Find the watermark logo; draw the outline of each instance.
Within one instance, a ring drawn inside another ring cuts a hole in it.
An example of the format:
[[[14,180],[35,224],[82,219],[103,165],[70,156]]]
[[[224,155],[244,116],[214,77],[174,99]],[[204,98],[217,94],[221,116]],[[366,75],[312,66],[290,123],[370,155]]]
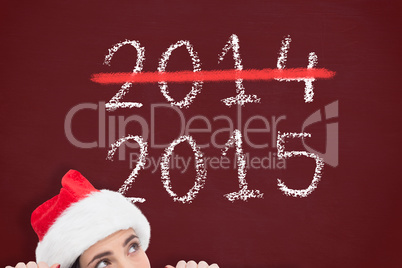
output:
[[[79,148],[87,149],[94,148],[109,148],[117,139],[115,132],[117,128],[117,137],[124,137],[128,134],[126,129],[128,124],[135,123],[140,126],[142,139],[148,143],[149,147],[155,149],[166,148],[170,143],[159,143],[156,139],[155,134],[159,131],[156,125],[156,121],[164,117],[165,109],[169,109],[176,113],[180,126],[177,130],[177,135],[179,136],[197,133],[204,133],[210,136],[209,143],[201,144],[196,145],[201,149],[210,147],[218,149],[222,149],[226,146],[217,142],[216,135],[227,131],[229,136],[236,129],[240,129],[242,134],[242,138],[247,146],[253,149],[263,149],[271,147],[275,149],[277,142],[277,135],[280,122],[286,120],[286,115],[274,116],[268,117],[260,115],[254,115],[244,120],[242,114],[242,107],[238,106],[235,119],[231,118],[226,115],[218,115],[210,119],[202,115],[197,115],[187,118],[179,108],[166,104],[152,104],[150,108],[150,117],[148,120],[140,115],[132,115],[127,117],[121,116],[106,116],[106,110],[104,101],[97,104],[91,103],[82,103],[75,106],[67,113],[64,124],[65,134],[70,143]],[[325,163],[333,167],[337,167],[339,162],[339,123],[334,121],[338,119],[338,101],[334,101],[321,109],[316,110],[303,121],[301,128],[301,132],[309,132],[305,129],[315,124],[325,124],[326,133],[325,144],[325,151],[321,152],[313,148],[307,144],[305,139],[301,139],[302,144],[307,152],[312,153],[322,158]],[[74,135],[72,124],[74,119],[80,112],[86,110],[90,110],[97,111],[98,123],[98,136],[92,141],[82,141]],[[119,147],[117,159],[122,161],[126,159],[126,148],[138,149],[138,143],[134,142],[126,142]],[[266,133],[269,140],[258,143],[250,138],[250,133]],[[160,164],[160,159],[149,157],[145,168],[155,169],[156,164]],[[213,130],[212,125],[218,120],[227,122],[227,128]],[[205,126],[203,129],[196,128],[192,128],[193,121],[202,121]],[[136,158],[137,153],[129,153],[129,162],[131,167]],[[260,128],[250,128],[251,123],[258,121],[264,126]],[[261,164],[260,168],[279,168],[274,165]],[[269,157],[277,159],[276,163],[280,162],[277,155],[269,151]],[[224,161],[218,166],[223,168],[227,165],[225,161],[221,159],[218,161]],[[259,160],[262,164],[267,159],[260,158]],[[248,162],[253,168],[259,165],[251,165],[252,162]],[[211,164],[210,168],[214,169],[215,165]],[[234,158],[229,161],[234,164]],[[249,158],[256,162],[255,158]],[[184,162],[189,161],[183,159]]]
[[[157,126],[157,122],[163,121],[167,111],[168,112],[174,113],[179,126],[174,131],[177,136],[200,134],[208,136],[209,142],[197,145],[200,149],[209,148],[223,149],[225,144],[219,142],[217,137],[226,133],[228,137],[237,129],[241,131],[244,142],[250,148],[255,149],[276,148],[276,143],[278,126],[282,121],[286,120],[286,115],[272,116],[253,115],[248,118],[243,118],[241,105],[237,107],[236,113],[233,118],[223,114],[209,118],[203,115],[186,116],[178,107],[163,103],[150,105],[149,118],[146,118],[139,115],[133,115],[126,117],[121,115],[117,116],[112,115],[106,116],[105,102],[99,102],[100,104],[86,103],[79,104],[70,109],[65,118],[64,124],[65,134],[70,143],[76,147],[85,149],[96,148],[108,148],[120,138],[127,136],[127,128],[129,124],[136,124],[142,138],[148,145],[152,149],[163,149],[168,147],[171,141],[165,141],[157,140],[157,136],[164,131]],[[98,135],[91,141],[83,141],[78,138],[72,126],[74,120],[81,112],[86,111],[97,111],[98,127],[97,131]],[[126,148],[137,149],[139,143],[131,143],[127,142],[119,147],[118,160],[126,160]],[[261,133],[266,135],[267,139],[256,141],[251,138],[256,133]],[[204,128],[194,128],[194,123],[203,123]],[[219,123],[225,126],[214,130],[214,126]],[[257,122],[261,127],[257,128],[251,126]]]
[[[315,154],[321,158],[322,158],[325,163],[333,167],[337,167],[339,162],[339,122],[331,122],[336,119],[337,119],[339,115],[338,110],[338,100],[329,104],[324,107],[324,118],[323,118],[321,109],[314,111],[303,123],[302,126],[302,133],[309,126],[324,121],[326,128],[326,138],[325,140],[326,144],[326,148],[324,153],[318,151],[306,144],[305,139],[302,140],[303,145],[308,152]]]

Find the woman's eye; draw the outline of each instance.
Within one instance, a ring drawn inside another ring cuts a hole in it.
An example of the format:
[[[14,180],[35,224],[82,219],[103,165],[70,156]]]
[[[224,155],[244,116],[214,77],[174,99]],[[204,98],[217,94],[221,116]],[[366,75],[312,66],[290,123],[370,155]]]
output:
[[[139,248],[139,244],[138,243],[134,243],[132,244],[131,244],[128,252],[131,253],[132,253],[138,250]]]
[[[100,263],[99,261],[95,267],[96,268],[102,268],[106,267],[109,263],[109,262],[105,260],[101,260]]]

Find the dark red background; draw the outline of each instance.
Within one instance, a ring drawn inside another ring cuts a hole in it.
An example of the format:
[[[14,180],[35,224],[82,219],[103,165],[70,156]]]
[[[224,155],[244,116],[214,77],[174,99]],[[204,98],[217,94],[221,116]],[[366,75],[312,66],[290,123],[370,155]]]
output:
[[[161,54],[172,44],[179,40],[189,40],[199,54],[203,70],[234,68],[230,52],[219,66],[216,59],[231,34],[239,35],[244,68],[275,68],[281,40],[287,35],[293,37],[288,59],[288,67],[306,67],[308,52],[315,51],[318,56],[318,66],[335,71],[337,75],[331,80],[320,80],[315,83],[315,101],[310,104],[303,103],[303,83],[267,82],[245,82],[246,92],[262,97],[262,104],[247,104],[243,110],[243,121],[253,115],[274,116],[287,115],[279,130],[298,132],[304,119],[313,112],[339,99],[339,167],[326,166],[317,190],[304,199],[284,196],[277,188],[275,180],[279,177],[295,188],[305,188],[310,182],[314,166],[311,160],[301,158],[287,162],[287,170],[248,170],[247,180],[250,188],[263,191],[265,198],[231,203],[222,196],[237,189],[236,170],[209,170],[206,184],[192,204],[175,203],[163,188],[159,172],[153,174],[148,170],[143,170],[127,195],[143,197],[148,201],[139,205],[152,223],[152,239],[148,253],[153,267],[162,267],[182,259],[193,259],[219,263],[221,267],[398,267],[401,244],[401,213],[399,152],[400,148],[400,35],[399,25],[402,7],[395,1],[313,1],[200,1],[196,3],[172,1],[85,1],[51,1],[45,2],[20,1],[3,3],[1,10],[1,143],[1,178],[0,182],[1,220],[1,266],[33,259],[37,240],[30,226],[30,214],[39,204],[59,192],[61,176],[71,168],[79,170],[97,187],[117,190],[130,172],[128,161],[106,161],[107,148],[81,149],[70,144],[64,134],[64,119],[68,111],[77,104],[106,102],[119,90],[119,85],[101,86],[90,81],[91,73],[132,70],[136,57],[135,49],[123,48],[114,58],[110,67],[102,65],[104,57],[114,44],[125,39],[137,40],[146,48],[144,71],[156,71]],[[235,118],[235,108],[227,108],[219,100],[235,94],[234,83],[222,83],[206,83],[191,107],[183,110],[186,116],[203,115],[210,119],[222,114]],[[150,104],[167,103],[156,84],[134,85],[125,99],[145,103],[142,109],[120,110],[106,115],[127,116],[137,114],[149,119]],[[86,111],[76,116],[73,126],[75,135],[85,141],[97,140],[97,111]],[[156,121],[158,127],[157,138],[168,143],[177,137],[177,122],[167,114]],[[174,52],[168,65],[168,70],[189,70],[192,63],[182,47]],[[182,195],[192,184],[194,171],[183,174],[172,172],[173,188]],[[276,151],[270,142],[272,133],[255,135],[253,139],[260,143],[268,141],[269,149],[243,148],[252,155],[261,156]],[[325,129],[323,125],[315,127],[311,145],[324,149]],[[179,99],[191,88],[189,84],[169,85],[173,96]],[[219,156],[221,152],[215,148],[202,149],[207,156]],[[207,143],[210,136],[198,133],[194,138],[200,143]],[[191,155],[188,145],[177,147],[177,152],[187,156]],[[150,149],[150,156],[157,157],[163,153],[163,149]],[[127,129],[130,134],[142,134],[134,124]],[[222,135],[219,142],[224,143],[229,136]]]

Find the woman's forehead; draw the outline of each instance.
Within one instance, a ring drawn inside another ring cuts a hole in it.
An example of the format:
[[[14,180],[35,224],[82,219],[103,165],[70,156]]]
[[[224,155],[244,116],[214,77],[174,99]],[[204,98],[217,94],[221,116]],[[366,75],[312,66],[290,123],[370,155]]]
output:
[[[101,240],[100,240],[94,244],[86,250],[84,252],[81,256],[82,259],[85,259],[90,258],[94,256],[100,252],[104,252],[108,251],[112,252],[115,249],[117,249],[124,246],[128,241],[126,240],[131,240],[136,237],[135,231],[131,228],[123,230],[116,231],[115,233],[114,233]]]
[[[133,235],[136,236],[136,235],[135,231],[131,228],[127,228],[129,229],[121,230],[117,231],[112,234],[101,240],[100,240],[90,247],[90,248],[97,245],[105,245],[122,240],[123,241],[127,238]]]

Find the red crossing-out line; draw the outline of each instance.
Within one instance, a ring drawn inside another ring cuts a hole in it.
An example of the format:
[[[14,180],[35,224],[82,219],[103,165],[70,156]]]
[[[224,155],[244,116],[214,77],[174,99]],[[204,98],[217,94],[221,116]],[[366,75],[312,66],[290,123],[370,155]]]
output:
[[[272,69],[267,68],[260,70],[255,69],[241,70],[213,70],[193,72],[194,71],[162,72],[148,72],[130,73],[126,72],[116,73],[99,73],[91,75],[91,81],[102,84],[119,84],[127,82],[134,83],[145,83],[168,82],[173,82],[180,83],[198,81],[216,82],[225,81],[233,81],[239,79],[255,81],[261,81],[277,79],[294,80],[319,79],[327,79],[332,78],[335,74],[335,72],[322,68],[314,68]]]

